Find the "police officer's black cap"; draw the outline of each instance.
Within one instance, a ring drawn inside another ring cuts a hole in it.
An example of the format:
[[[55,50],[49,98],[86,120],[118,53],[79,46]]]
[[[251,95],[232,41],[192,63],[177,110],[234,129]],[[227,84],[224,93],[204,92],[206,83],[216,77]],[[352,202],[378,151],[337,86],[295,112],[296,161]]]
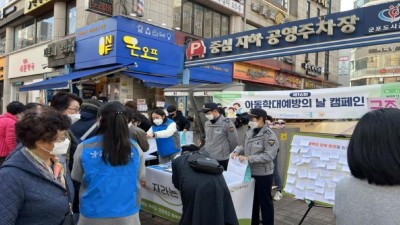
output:
[[[218,110],[218,104],[214,103],[205,103],[205,105],[204,105],[202,110],[200,110],[204,113],[206,113],[212,110]]]
[[[254,108],[256,109],[251,109],[249,115],[253,117],[256,117],[267,118],[267,113],[264,109]]]
[[[173,105],[171,105],[167,107],[167,112],[169,112],[169,113],[173,112],[177,110],[175,106]]]

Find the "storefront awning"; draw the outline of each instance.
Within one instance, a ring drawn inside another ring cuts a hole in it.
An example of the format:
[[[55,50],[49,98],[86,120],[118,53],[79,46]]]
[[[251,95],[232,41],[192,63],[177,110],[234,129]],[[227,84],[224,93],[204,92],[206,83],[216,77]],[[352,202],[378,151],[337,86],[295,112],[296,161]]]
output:
[[[150,87],[164,88],[176,85],[177,83],[177,78],[175,77],[168,77],[154,76],[145,74],[141,74],[129,72],[124,72],[123,74],[137,79],[142,80],[145,86]]]
[[[107,67],[88,70],[79,71],[66,74],[50,79],[26,85],[20,88],[19,91],[23,92],[24,91],[41,90],[45,89],[60,88],[65,87],[67,86],[69,81],[76,79],[82,78],[88,76],[95,75],[106,72],[111,73],[117,72],[125,69],[127,65],[118,65],[116,66],[111,66]]]

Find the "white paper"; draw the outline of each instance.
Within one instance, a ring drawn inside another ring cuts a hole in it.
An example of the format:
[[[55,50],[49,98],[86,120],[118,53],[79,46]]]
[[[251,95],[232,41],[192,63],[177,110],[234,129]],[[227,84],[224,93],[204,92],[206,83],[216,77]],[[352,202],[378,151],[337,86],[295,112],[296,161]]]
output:
[[[310,163],[312,159],[313,158],[303,158],[302,161],[302,163]]]
[[[288,169],[288,174],[290,174],[295,175],[297,171],[297,168],[291,167]]]
[[[302,161],[300,161],[295,164],[298,166],[304,164]]]
[[[294,186],[292,185],[286,184],[286,185],[284,189],[285,192],[293,194]]]
[[[245,160],[241,162],[240,163],[239,157],[235,158],[236,159],[229,158],[227,172],[235,174],[241,178],[241,181],[244,181],[245,176],[247,167],[248,167],[248,162],[249,161]]]
[[[330,156],[329,153],[324,152],[324,153],[321,154],[320,160],[325,161],[329,161],[330,160]]]
[[[299,169],[298,172],[298,177],[301,178],[306,178],[308,176],[308,172],[307,169]]]
[[[313,179],[313,180],[317,179],[318,173],[317,171],[309,170],[308,173],[308,179]]]
[[[328,162],[327,165],[326,169],[327,168],[329,170],[336,170],[337,165],[336,162]]]
[[[293,191],[295,192],[295,198],[297,199],[301,199],[302,201],[305,197],[305,192],[300,190],[295,189],[297,190]]]
[[[317,166],[317,161],[314,159],[313,158],[309,164],[309,165],[311,169],[315,169],[319,166]]]
[[[334,189],[336,187],[336,183],[332,181],[326,181],[327,187],[331,189]]]
[[[243,182],[243,178],[242,178],[239,176],[235,174],[225,171],[223,172],[223,176],[227,185],[236,183]]]
[[[306,186],[306,182],[302,180],[297,180],[295,188],[296,187],[297,189],[304,190]]]
[[[324,161],[319,161],[318,159],[317,163],[317,167],[320,168],[325,168],[326,164],[326,162]]]
[[[317,157],[317,158],[321,157],[321,151],[317,150],[314,150],[312,153],[312,157]]]
[[[339,159],[340,157],[340,152],[338,151],[332,151],[330,154],[330,158],[333,159]]]
[[[147,140],[149,144],[149,150],[143,153],[146,155],[148,155],[152,153],[157,152],[157,146],[155,138],[152,138]]]
[[[315,199],[315,195],[313,191],[306,191],[305,198],[306,199],[314,201]]]
[[[317,179],[315,183],[315,184],[317,187],[321,187],[324,188],[325,186],[325,180],[323,179]]]
[[[291,162],[294,164],[298,162],[299,162],[300,158],[299,160],[299,156],[292,155],[291,158]]]
[[[293,146],[290,151],[292,153],[298,153],[300,150],[300,148],[295,146]]]
[[[343,175],[339,174],[335,174],[333,178],[333,181],[337,183],[338,182],[344,177]]]
[[[347,158],[348,157],[342,156],[341,156],[338,163],[344,165],[348,165]]]
[[[320,194],[324,194],[325,190],[323,187],[316,187],[315,192],[316,193]]]
[[[335,200],[335,192],[333,191],[326,191],[324,197],[325,199],[330,200]]]
[[[303,154],[303,158],[312,158],[312,153],[310,152],[306,153]]]
[[[320,176],[323,177],[330,177],[330,172],[325,170],[321,170],[320,172]]]
[[[309,190],[315,190],[316,189],[315,182],[316,181],[308,181],[307,184],[306,188]]]
[[[309,146],[309,140],[302,139],[300,142],[300,146]]]
[[[286,182],[290,184],[294,184],[296,179],[296,177],[291,175],[290,174],[287,178],[287,181]]]
[[[301,146],[300,149],[300,153],[307,153],[309,150],[309,146]]]
[[[346,172],[350,172],[349,166],[345,165],[342,166],[342,171]]]

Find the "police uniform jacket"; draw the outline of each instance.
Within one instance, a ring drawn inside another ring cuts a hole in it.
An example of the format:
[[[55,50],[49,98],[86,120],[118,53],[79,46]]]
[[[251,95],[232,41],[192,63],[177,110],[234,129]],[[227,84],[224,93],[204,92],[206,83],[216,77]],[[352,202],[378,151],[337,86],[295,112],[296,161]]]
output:
[[[229,154],[237,147],[238,143],[238,137],[237,132],[235,126],[231,120],[221,115],[214,124],[210,121],[205,121],[205,144],[204,148],[210,155],[213,158],[220,161],[229,159]]]
[[[276,157],[279,146],[279,142],[277,138],[271,129],[265,124],[255,137],[254,134],[254,129],[251,129],[246,132],[244,148],[239,151],[239,155],[244,155],[248,157],[252,175],[259,176],[269,175],[273,174],[274,166],[273,159]]]

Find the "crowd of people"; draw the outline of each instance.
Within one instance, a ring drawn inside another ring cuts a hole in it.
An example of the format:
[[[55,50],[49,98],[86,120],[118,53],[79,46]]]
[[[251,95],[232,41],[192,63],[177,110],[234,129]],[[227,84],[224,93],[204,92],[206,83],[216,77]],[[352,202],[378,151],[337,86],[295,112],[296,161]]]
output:
[[[235,119],[224,117],[225,110],[217,103],[206,103],[201,110],[206,118],[204,143],[200,146],[180,146],[179,132],[190,131],[190,123],[176,107],[171,105],[166,108],[153,110],[148,118],[138,111],[136,103],[132,100],[123,104],[115,101],[103,102],[93,99],[82,99],[71,93],[58,92],[51,100],[50,106],[33,103],[24,104],[16,101],[6,105],[7,112],[0,116],[0,224],[49,224],[107,225],[112,224],[140,224],[139,212],[141,205],[140,189],[146,186],[144,152],[149,150],[149,139],[155,139],[159,164],[172,162],[172,183],[181,193],[183,209],[180,225],[224,224],[237,225],[238,221],[227,184],[221,174],[209,174],[196,171],[189,165],[190,157],[194,152],[215,160],[217,165],[227,171],[229,159],[236,158],[249,163],[252,177],[255,183],[252,217],[252,224],[274,224],[274,200],[281,200],[282,183],[277,170],[279,141],[272,130],[284,127],[284,123],[275,124],[272,117],[263,109],[251,109],[248,113],[236,114]],[[397,145],[400,141],[400,109],[383,109],[367,113],[359,122],[351,139],[348,151],[349,167],[353,176],[342,180],[336,188],[336,203],[334,211],[338,224],[393,224],[400,220],[395,213],[398,208],[390,198],[396,198],[399,191],[400,156]],[[248,126],[243,146],[238,146],[237,126]],[[233,105],[228,113],[241,112],[240,104]],[[276,195],[272,198],[271,191],[274,182],[277,187]],[[378,209],[384,216],[378,218],[373,215]],[[203,198],[204,194],[213,197]],[[366,207],[370,201],[375,203]]]

